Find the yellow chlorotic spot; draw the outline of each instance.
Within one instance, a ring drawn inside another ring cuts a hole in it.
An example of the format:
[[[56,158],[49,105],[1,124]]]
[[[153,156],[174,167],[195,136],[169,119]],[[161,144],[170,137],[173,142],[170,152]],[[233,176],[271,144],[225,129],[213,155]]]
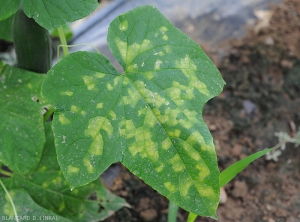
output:
[[[184,110],[183,111],[184,115],[190,120],[196,121],[197,120],[196,115],[197,115],[196,111],[192,110],[193,111],[186,109]]]
[[[154,76],[154,72],[148,71],[150,72],[144,72],[143,75],[144,76],[148,79],[151,80]]]
[[[126,128],[125,130],[126,126],[126,120],[124,119],[122,119],[119,124],[118,130],[120,135],[122,136],[126,136]]]
[[[148,108],[143,108],[139,110],[138,111],[138,116],[145,115],[147,111]]]
[[[166,35],[164,35],[162,39],[166,41],[168,40],[168,36]]]
[[[200,170],[199,171],[199,176],[200,180],[202,180],[210,174],[210,171],[208,167],[203,163],[202,165],[198,164],[196,164],[196,169]]]
[[[135,65],[128,65],[126,69],[126,72],[131,73],[129,72],[133,73],[138,71],[138,69],[136,68],[138,68],[137,64],[133,64]]]
[[[83,117],[85,117],[86,113],[86,112],[82,110],[81,112],[80,112]]]
[[[162,63],[162,61],[158,60],[155,62],[155,68],[154,66],[155,70],[159,70]]]
[[[136,154],[143,152],[143,147],[144,146],[140,145],[138,147],[137,142],[135,142],[131,144],[128,149],[129,149],[130,152],[132,156],[136,156]]]
[[[165,90],[165,91],[168,97],[174,99],[172,100],[180,99],[181,90],[179,88],[175,87],[172,87]]]
[[[178,154],[174,154],[176,155],[170,159],[170,163],[172,164],[172,167],[175,172],[182,172],[185,168],[184,164],[182,162],[182,160],[181,160],[179,155]]]
[[[155,142],[153,141],[149,138],[150,139],[145,139],[145,147],[147,155],[144,157],[147,157],[153,162],[157,161],[159,157],[158,152],[158,148]],[[144,156],[143,154],[142,156]]]
[[[109,116],[113,119],[111,120],[116,120],[116,115],[114,111],[110,110],[109,112]]]
[[[42,184],[42,187],[46,189],[47,188],[49,187],[49,183],[45,182]]]
[[[170,191],[172,193],[176,191],[176,187],[174,185],[173,186],[171,182],[167,182],[165,183],[164,184],[164,185],[168,191]]]
[[[95,88],[95,84],[91,84],[86,87],[88,88],[86,89],[91,90]]]
[[[132,120],[126,120],[125,125],[126,132],[126,136],[127,138],[131,138],[135,136],[135,133],[136,129],[134,125]]]
[[[168,28],[164,26],[160,27],[159,29],[163,35],[168,29]]]
[[[32,89],[30,88],[32,88],[32,84],[30,83],[27,84],[28,88]]]
[[[179,122],[181,125],[182,126],[187,129],[191,129],[193,126],[193,122],[186,120],[180,119]]]
[[[201,196],[210,197],[215,195],[216,193],[213,189],[213,188],[209,186],[204,183],[196,183],[194,184],[197,190]]]
[[[169,135],[173,137],[179,137],[181,132],[179,129],[175,129],[173,132],[169,132]]]
[[[79,192],[79,190],[78,189],[74,189],[72,192],[73,195],[77,195]],[[68,183],[68,185],[69,185],[69,184]]]
[[[122,21],[119,25],[119,29],[122,31],[126,31],[128,28],[128,22],[129,21],[126,20]]]
[[[62,178],[60,177],[58,177],[54,179],[50,182],[53,184],[58,184],[62,182]]]
[[[188,143],[187,142],[183,142],[182,144],[184,149],[189,156],[193,159],[197,161],[199,161],[201,158],[200,154]]]
[[[47,169],[47,167],[45,166],[41,166],[43,167],[40,167],[39,171],[42,172],[46,171]]]
[[[86,85],[88,90],[91,90],[95,88],[95,84],[94,83],[95,81],[93,77],[89,76],[84,76],[82,77],[85,84]]]
[[[159,52],[154,53],[154,55],[157,55],[161,56],[166,55],[161,51]]]
[[[209,96],[207,95],[211,95],[210,94],[208,90],[207,87],[203,82],[199,81],[196,77],[192,77],[190,81],[189,86],[196,89],[203,94]]]
[[[124,96],[123,99],[127,101],[125,104],[129,104],[134,108],[138,102],[141,98],[139,93],[134,89],[134,91],[132,88],[128,88],[127,91],[128,92],[128,96]]]
[[[62,114],[59,114],[58,118],[60,123],[63,125],[66,125],[71,123],[70,120],[67,119],[65,115],[66,114],[60,113]]]
[[[149,128],[154,127],[157,122],[157,119],[156,118],[151,111],[147,109],[147,112],[145,118],[145,126],[147,126]]]
[[[156,108],[152,109],[152,110],[155,116],[160,116],[160,110],[157,108]]]
[[[179,189],[181,196],[185,197],[186,196],[188,195],[188,192],[191,186],[192,186],[192,182],[189,178],[188,180],[186,180],[182,183],[179,184]]]
[[[127,43],[120,40],[121,39],[117,37],[113,40],[115,40],[115,43],[119,51],[124,62],[126,62],[127,47]]]
[[[94,75],[96,78],[100,78],[100,79],[105,77],[105,74],[101,73],[97,73]]]
[[[102,155],[103,151],[104,142],[103,139],[102,135],[99,133],[98,132],[94,138],[93,136],[93,141],[89,148],[89,151],[91,155]]]
[[[98,103],[96,106],[96,108],[100,109],[103,108],[103,103]]]
[[[175,102],[174,103],[178,106],[179,106],[179,107],[184,105],[184,100],[182,99],[178,99],[173,101]]]
[[[72,96],[73,94],[73,92],[69,91],[65,91],[60,93],[61,95]]]
[[[114,78],[114,86],[118,85],[121,79],[122,78]]]
[[[58,211],[61,212],[65,209],[65,202],[64,201],[60,201],[62,202],[60,203]]]
[[[196,131],[191,134],[190,135],[186,141],[186,142],[192,146],[199,144],[200,144],[204,143],[204,139],[202,135],[197,131]]]
[[[174,119],[170,120],[169,116],[167,115],[157,115],[156,117],[161,124],[163,124],[167,123],[172,126],[176,125],[177,124],[172,124]]]
[[[79,110],[77,107],[78,106],[72,105],[71,108],[71,112],[77,113]]]
[[[172,145],[172,143],[170,139],[168,138],[166,138],[162,143],[162,148],[165,150],[169,149]]]
[[[160,166],[155,168],[156,172],[161,172],[163,170],[164,166],[162,163]]]
[[[136,81],[135,80],[134,85],[136,88],[137,89],[140,91],[141,91],[145,90],[145,86],[144,82],[137,80],[139,81]]]
[[[159,157],[158,154],[157,145],[153,140],[152,142],[151,136],[152,136],[150,132],[148,131],[149,127],[145,126],[143,126],[138,128],[134,131],[135,133],[133,136],[135,137],[135,141],[131,144],[130,143],[129,149],[130,153],[134,156],[138,153],[141,153],[142,158],[148,158],[153,162],[157,161]]]
[[[109,83],[106,84],[108,85],[106,85],[108,90],[110,91],[113,90],[113,86]]]
[[[76,175],[79,171],[79,168],[75,167],[71,165],[69,165],[68,168],[68,174],[72,174],[76,173]]]
[[[191,87],[189,88],[185,91],[186,93],[185,97],[188,101],[189,100],[195,97],[193,90],[193,88]]]
[[[5,197],[7,200],[4,206],[3,207],[3,211],[5,215],[10,216],[15,216],[14,211],[14,210],[11,204],[10,199],[9,200],[6,193],[5,196]],[[11,193],[10,191],[9,193]]]
[[[87,169],[88,173],[93,173],[94,169],[94,168],[89,159],[88,158],[84,158],[83,161],[83,162]]]
[[[108,136],[111,136],[113,132],[113,128],[110,122],[107,118],[103,117],[94,117],[96,118],[92,118],[89,122],[88,131],[87,129],[85,133],[87,133],[93,136],[101,130],[99,129],[102,129],[107,132]]]

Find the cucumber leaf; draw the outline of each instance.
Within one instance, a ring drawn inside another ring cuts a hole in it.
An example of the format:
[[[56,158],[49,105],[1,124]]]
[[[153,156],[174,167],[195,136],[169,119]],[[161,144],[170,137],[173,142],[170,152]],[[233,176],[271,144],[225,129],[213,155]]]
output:
[[[16,12],[19,8],[20,4],[20,0],[1,0],[0,3],[0,20],[4,20],[10,17],[14,14],[16,13]]]
[[[12,42],[12,26],[13,16],[10,17],[2,21],[0,21],[0,39],[1,39]]]
[[[73,22],[74,21],[85,17],[92,13],[99,5],[98,0],[75,0],[77,1],[71,0],[21,0],[21,4],[25,13],[28,17],[32,18],[39,24],[43,27],[49,30],[52,30],[61,26],[69,22]]]
[[[65,177],[72,187],[82,186],[98,178],[100,174],[114,162],[120,161],[133,173],[176,204],[190,212],[216,218],[215,212],[219,201],[219,172],[212,137],[202,117],[202,108],[207,101],[221,92],[224,82],[218,70],[198,45],[169,22],[156,8],[149,6],[142,6],[116,18],[109,26],[108,43],[113,54],[123,67],[124,73],[118,73],[106,58],[100,54],[85,52],[72,53],[57,64],[48,72],[42,87],[42,92],[45,99],[55,107],[53,126],[59,164]]]
[[[18,216],[19,221],[36,221],[34,220],[40,221],[48,219],[49,220],[64,222],[69,222],[71,221],[58,215],[49,210],[43,208],[34,202],[34,201],[31,197],[25,190],[21,189],[14,189],[9,191],[9,194],[12,199],[14,205]],[[0,190],[0,213],[2,221],[15,221],[15,216],[13,208],[11,203],[7,195],[1,187]]]
[[[85,186],[80,187],[70,191],[68,182],[65,180],[58,164],[55,151],[53,134],[49,123],[45,125],[47,138],[40,163],[32,174],[26,176],[15,174],[9,179],[3,179],[7,185],[8,190],[22,188],[27,191],[35,202],[46,209],[51,209],[54,213],[70,219],[73,221],[86,222],[103,220],[111,215],[116,211],[125,206],[129,206],[123,199],[116,196],[108,191],[101,182],[99,179]]]
[[[45,140],[43,120],[43,106],[40,100],[40,87],[45,76],[6,65],[0,68],[0,105],[1,109],[0,122],[0,161],[9,167],[13,171],[22,174],[26,173],[34,169],[37,165],[40,159]]]

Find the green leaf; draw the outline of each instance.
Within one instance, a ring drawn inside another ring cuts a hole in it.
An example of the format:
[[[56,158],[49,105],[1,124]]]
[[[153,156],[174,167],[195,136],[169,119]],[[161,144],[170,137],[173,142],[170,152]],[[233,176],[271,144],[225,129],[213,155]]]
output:
[[[202,108],[207,101],[221,92],[224,82],[218,70],[198,45],[176,28],[155,8],[144,5],[116,18],[110,25],[108,37],[109,47],[124,69],[124,74],[118,73],[104,56],[95,53],[79,52],[71,54],[56,65],[49,71],[42,88],[43,95],[55,108],[53,127],[59,163],[66,178],[72,187],[81,186],[94,180],[112,163],[120,161],[131,171],[159,192],[181,207],[196,214],[216,217],[215,211],[219,201],[219,172],[212,138],[206,125],[202,118]]]
[[[36,203],[45,208],[51,210],[57,214],[70,219],[73,221],[88,221],[86,222],[103,220],[111,215],[122,207],[129,206],[124,200],[110,193],[99,180],[97,180],[85,186],[77,188],[70,192],[69,184],[65,180],[57,162],[53,135],[51,131],[50,124],[46,124],[46,132],[47,138],[40,163],[33,173],[28,176],[24,176],[15,174],[5,183],[9,185],[9,189],[23,188],[27,191]]]
[[[8,18],[14,14],[19,8],[20,4],[20,0],[1,0],[0,3],[0,20],[3,20]]]
[[[266,149],[262,151],[257,152],[241,160],[236,162],[224,170],[220,173],[220,187],[222,187],[226,185],[229,182],[240,172],[247,167],[250,163],[264,155],[268,152],[272,150],[272,148],[268,149]]]
[[[29,172],[36,167],[41,157],[43,146],[45,141],[42,110],[43,105],[38,102],[40,95],[40,89],[44,76],[24,70],[15,68],[5,65],[0,70],[0,105],[1,109],[0,122],[0,160],[12,170],[20,174]]]
[[[13,16],[10,17],[2,21],[0,21],[0,39],[1,39],[12,42],[12,24]]]
[[[9,195],[11,196],[17,212],[19,221],[51,220],[56,221],[67,222],[71,221],[58,215],[48,210],[43,208],[34,202],[30,196],[25,190],[21,189],[14,189],[9,191]],[[15,216],[12,205],[8,198],[7,193],[6,195],[4,191],[1,187],[0,192],[0,213],[2,221],[15,221]]]
[[[39,24],[43,27],[49,30],[52,30],[61,26],[69,22],[73,22],[74,21],[85,17],[92,13],[99,5],[98,0],[50,0],[20,0],[25,13],[28,17],[32,18]]]

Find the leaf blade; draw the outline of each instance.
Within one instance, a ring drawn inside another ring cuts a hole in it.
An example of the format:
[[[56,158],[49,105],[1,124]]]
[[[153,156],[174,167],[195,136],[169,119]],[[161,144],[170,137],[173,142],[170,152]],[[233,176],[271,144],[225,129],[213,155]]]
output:
[[[32,0],[20,0],[25,13],[28,17],[32,18],[39,24],[43,27],[49,30],[52,30],[61,26],[69,22],[73,22],[74,21],[85,17],[92,13],[99,5],[97,0],[79,0],[75,1],[71,0],[38,0],[40,1]]]
[[[14,14],[19,8],[20,2],[20,0],[2,0],[0,3],[0,20],[3,20],[8,18]]]
[[[13,201],[17,211],[19,219],[30,220],[30,221],[39,220],[45,218],[57,221],[65,222],[69,222],[71,221],[66,218],[64,218],[56,214],[55,214],[49,210],[43,208],[34,202],[32,198],[30,196],[25,190],[21,189],[13,189],[9,191],[10,196],[12,196]],[[7,194],[4,193],[2,189],[0,189],[0,214],[2,215],[2,219],[5,220],[14,220],[15,215],[13,213],[12,207],[10,202],[8,201]]]
[[[19,189],[21,188],[27,191],[34,201],[45,209],[50,209],[56,214],[70,219],[73,221],[97,221],[102,220],[112,215],[116,211],[125,206],[130,206],[122,199],[109,192],[99,180],[85,186],[70,191],[68,183],[64,178],[57,162],[57,158],[54,147],[54,139],[49,122],[45,127],[46,129],[47,140],[43,151],[43,155],[39,164],[33,173],[27,176],[15,174],[10,179],[4,179],[9,189]],[[89,199],[93,196],[93,200]]]
[[[21,174],[26,173],[34,169],[40,160],[45,139],[42,113],[43,105],[37,102],[41,97],[40,94],[40,89],[44,76],[24,70],[15,68],[5,65],[0,71],[0,105],[3,110],[0,120],[1,124],[0,127],[1,136],[0,141],[0,160],[12,170]]]
[[[215,210],[219,201],[219,173],[212,138],[202,118],[202,109],[205,102],[220,93],[224,84],[220,74],[209,58],[204,53],[199,46],[175,28],[153,7],[146,6],[137,8],[115,19],[110,26],[108,39],[111,50],[126,71],[120,75],[103,56],[95,53],[80,52],[72,53],[50,70],[43,84],[43,95],[56,109],[53,126],[56,136],[56,144],[58,155],[58,159],[65,176],[72,187],[80,186],[95,179],[112,163],[120,161],[132,172],[161,193],[169,198],[176,204],[192,212],[216,218]],[[132,35],[128,40],[132,45],[125,44],[121,38],[125,37],[123,31],[129,30],[137,24],[143,29],[144,25],[145,15],[150,17],[149,23],[153,29],[164,33],[159,41],[155,42],[155,32],[151,32],[150,36],[145,39],[153,42],[150,48],[141,45],[150,45],[143,42],[146,33],[142,33],[136,40]],[[161,56],[163,60],[158,64],[157,56]],[[180,48],[174,43],[181,42]],[[135,66],[138,61],[140,66]],[[186,52],[184,47],[187,43]]]

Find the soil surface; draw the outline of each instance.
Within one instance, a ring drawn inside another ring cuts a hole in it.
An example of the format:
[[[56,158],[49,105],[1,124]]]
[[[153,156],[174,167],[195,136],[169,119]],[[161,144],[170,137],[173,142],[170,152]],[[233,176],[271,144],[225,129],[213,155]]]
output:
[[[222,94],[208,102],[204,108],[203,115],[214,137],[220,170],[224,169],[233,163],[255,152],[275,145],[279,142],[274,132],[285,132],[293,136],[300,125],[300,0],[286,0],[263,15],[255,27],[249,30],[248,34],[242,39],[229,41],[213,51],[207,50],[208,54],[216,61],[224,79],[227,83]],[[217,211],[218,221],[229,222],[235,221],[252,222],[300,222],[300,147],[296,148],[288,143],[286,148],[279,157],[277,161],[268,161],[263,157],[253,163],[238,175],[235,179],[225,186],[227,197],[225,203],[220,205]],[[133,175],[129,171],[119,164],[114,164],[106,174],[118,174],[119,176],[105,183],[109,189],[116,194],[125,198],[133,208],[123,208],[105,222],[155,221],[161,222],[167,221],[168,205],[168,200],[160,195],[150,187]],[[186,221],[188,213],[180,209],[177,218],[177,222]],[[212,222],[212,218],[199,218],[195,221]]]

